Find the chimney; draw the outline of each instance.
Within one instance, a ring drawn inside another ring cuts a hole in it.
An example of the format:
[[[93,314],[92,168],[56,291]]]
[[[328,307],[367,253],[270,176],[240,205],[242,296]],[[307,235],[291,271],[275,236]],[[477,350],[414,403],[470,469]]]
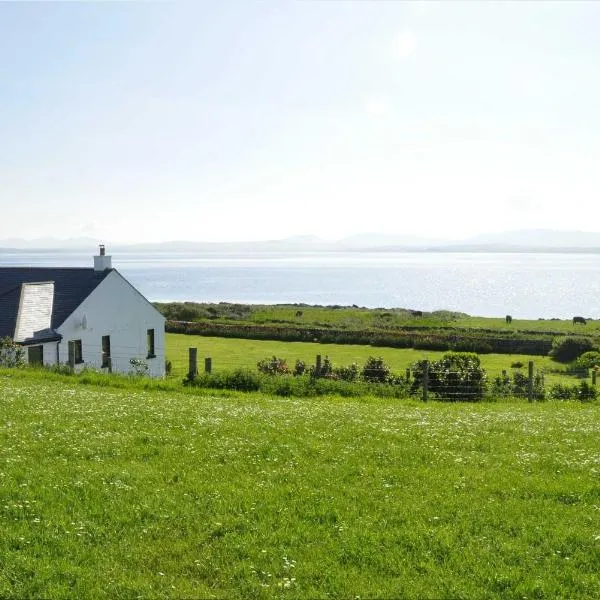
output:
[[[94,256],[94,271],[102,271],[107,270],[112,268],[111,256],[107,256],[105,253],[105,247],[102,243],[99,246],[99,255]]]

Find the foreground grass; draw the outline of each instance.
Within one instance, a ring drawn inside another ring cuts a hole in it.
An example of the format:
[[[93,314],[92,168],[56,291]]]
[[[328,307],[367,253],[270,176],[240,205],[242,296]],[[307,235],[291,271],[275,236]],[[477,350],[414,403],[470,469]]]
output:
[[[600,464],[598,407],[573,403],[451,405],[365,400],[283,400],[254,395],[203,395],[130,389],[101,389],[57,380],[0,374],[0,439],[3,449],[0,459],[0,598],[42,597],[311,598],[339,597],[388,598],[507,598],[592,598],[600,596]]]

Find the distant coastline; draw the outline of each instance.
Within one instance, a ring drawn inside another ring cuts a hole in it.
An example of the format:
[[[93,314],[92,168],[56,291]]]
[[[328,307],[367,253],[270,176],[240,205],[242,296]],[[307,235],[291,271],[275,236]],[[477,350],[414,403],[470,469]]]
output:
[[[0,253],[40,252],[66,253],[71,252],[88,252],[99,244],[106,244],[110,252],[129,253],[151,252],[155,253],[174,252],[217,252],[226,253],[241,252],[330,253],[334,252],[363,253],[408,253],[555,253],[570,254],[574,253],[595,254],[600,252],[600,232],[540,230],[519,230],[490,234],[483,234],[463,239],[451,239],[431,238],[406,234],[397,235],[376,233],[357,234],[336,240],[327,240],[311,235],[256,241],[196,241],[176,240],[157,242],[135,243],[113,242],[100,238],[94,239],[89,237],[68,239],[42,238],[27,240],[18,238],[0,239]]]
[[[414,246],[392,246],[342,247],[335,245],[321,246],[277,245],[259,242],[255,244],[249,243],[197,243],[184,244],[168,243],[147,245],[148,244],[115,245],[110,247],[111,253],[186,253],[242,253],[246,252],[303,254],[308,253],[322,254],[333,253],[346,253],[350,254],[367,253],[460,253],[487,254],[491,253],[518,254],[600,254],[600,246],[572,246],[568,247],[554,246],[526,246],[491,244],[465,245],[453,245],[422,247]],[[91,248],[96,248],[96,243],[87,246],[59,247],[36,247],[29,248],[0,246],[0,254],[56,254],[89,253]]]

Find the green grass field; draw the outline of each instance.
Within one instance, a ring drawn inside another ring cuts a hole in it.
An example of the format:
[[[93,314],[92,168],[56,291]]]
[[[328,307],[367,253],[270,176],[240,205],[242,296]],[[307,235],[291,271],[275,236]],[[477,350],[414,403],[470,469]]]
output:
[[[445,353],[437,351],[375,347],[360,345],[345,345],[236,339],[175,334],[166,334],[166,348],[167,358],[172,361],[174,374],[182,377],[187,373],[189,364],[188,353],[189,347],[196,347],[198,351],[198,366],[201,371],[204,367],[204,357],[212,357],[213,371],[246,368],[256,370],[257,361],[274,356],[285,358],[289,366],[293,368],[297,358],[309,364],[314,364],[316,355],[328,356],[335,365],[349,365],[355,362],[362,365],[369,356],[381,356],[395,373],[401,374],[415,362],[421,359],[437,360]],[[528,360],[533,360],[535,368],[547,372],[546,381],[548,385],[558,382],[573,384],[576,380],[572,377],[550,372],[554,370],[564,371],[565,367],[547,357],[520,355],[494,354],[481,354],[480,359],[489,376],[496,376],[504,370],[510,371],[512,362],[524,362],[526,373]]]
[[[292,400],[252,395],[147,391],[133,384],[127,389],[102,389],[25,372],[0,372],[1,441],[0,488],[0,597],[5,598],[531,598],[596,598],[600,596],[600,423],[597,404],[562,403],[424,404],[406,401],[319,399]]]
[[[572,319],[521,319],[518,314],[512,314],[513,320],[509,326],[506,322],[504,314],[496,318],[472,316],[462,313],[441,310],[416,316],[406,309],[394,308],[385,308],[373,309],[346,306],[342,307],[285,305],[248,305],[224,303],[155,303],[169,318],[186,320],[205,319],[224,322],[242,322],[258,324],[273,324],[306,327],[332,327],[349,330],[380,329],[411,327],[429,328],[450,327],[506,332],[573,333],[584,335],[600,335],[600,319],[589,319],[586,325],[573,325]]]

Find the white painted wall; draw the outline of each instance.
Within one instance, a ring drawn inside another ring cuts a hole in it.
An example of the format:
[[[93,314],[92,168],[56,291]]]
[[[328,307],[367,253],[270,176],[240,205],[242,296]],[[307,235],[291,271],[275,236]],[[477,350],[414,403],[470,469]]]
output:
[[[55,341],[39,344],[32,344],[33,346],[38,345],[43,345],[43,361],[45,366],[51,366],[57,364],[57,342]],[[28,351],[29,345],[23,346],[24,354],[24,360],[26,364],[28,361]]]
[[[112,372],[126,373],[134,371],[129,359],[136,358],[144,360],[149,366],[148,375],[161,378],[165,373],[164,317],[128,282],[114,269],[63,324],[56,330],[64,337],[59,345],[59,360],[61,364],[68,363],[68,340],[82,340],[83,364],[76,365],[76,369],[88,368],[101,369],[102,361],[102,336],[109,335],[111,348]],[[147,352],[147,329],[155,329],[155,358],[148,358]],[[44,359],[46,362],[46,348],[44,348]]]

